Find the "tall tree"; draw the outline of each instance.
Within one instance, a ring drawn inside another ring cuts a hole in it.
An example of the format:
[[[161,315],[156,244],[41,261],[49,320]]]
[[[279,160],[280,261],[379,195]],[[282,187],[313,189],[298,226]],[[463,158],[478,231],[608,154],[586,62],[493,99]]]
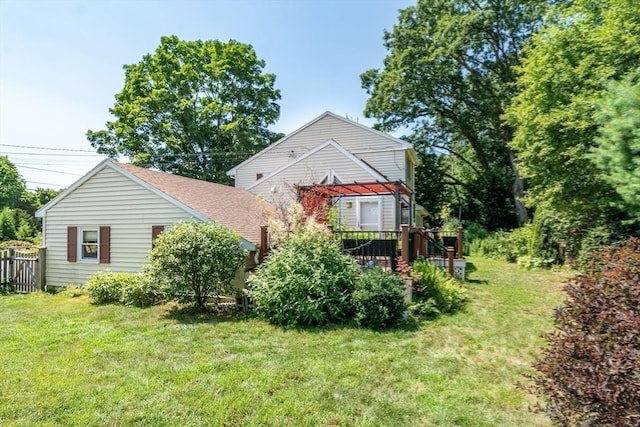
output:
[[[640,222],[640,66],[619,82],[612,82],[607,85],[607,91],[599,105],[596,115],[597,122],[600,126],[595,146],[592,150],[592,158],[601,171],[603,179],[614,188],[621,198],[621,202],[618,206],[636,220]]]
[[[547,206],[576,220],[575,230],[585,229],[600,218],[611,216],[609,206],[619,196],[597,168],[591,155],[599,130],[596,109],[606,89],[607,81],[620,79],[640,65],[640,3],[636,0],[576,0],[567,7],[562,7],[542,30],[535,36],[527,49],[518,83],[521,91],[507,111],[506,117],[516,130],[512,146],[516,151],[523,175],[529,180],[528,200],[532,207]]]
[[[515,79],[514,66],[519,63],[522,46],[540,23],[548,2],[543,0],[419,0],[417,5],[401,10],[398,23],[384,35],[384,45],[389,51],[382,71],[374,69],[364,72],[361,77],[363,86],[371,96],[366,105],[365,116],[379,118],[381,129],[392,130],[402,127],[411,127],[418,151],[439,151],[449,154],[451,163],[460,169],[458,175],[452,183],[461,186],[467,200],[486,212],[476,214],[476,219],[484,216],[485,225],[494,228],[514,225],[516,216],[522,223],[528,216],[520,201],[523,185],[512,153],[507,144],[512,140],[512,128],[501,120],[505,107],[515,91],[511,84]]]
[[[20,199],[21,195],[26,191],[26,184],[15,165],[9,160],[7,156],[0,156],[0,209],[4,207],[15,207]]]
[[[252,46],[232,40],[225,43],[218,41],[183,41],[174,36],[161,37],[160,45],[153,54],[145,55],[139,63],[125,66],[125,81],[123,90],[115,96],[116,104],[109,110],[116,120],[107,122],[105,130],[87,132],[88,141],[101,153],[115,157],[119,155],[128,156],[134,164],[154,167],[164,171],[215,182],[228,182],[226,171],[243,159],[262,149],[278,136],[266,129],[278,119],[280,92],[274,87],[275,75],[263,71],[265,62],[257,57]]]

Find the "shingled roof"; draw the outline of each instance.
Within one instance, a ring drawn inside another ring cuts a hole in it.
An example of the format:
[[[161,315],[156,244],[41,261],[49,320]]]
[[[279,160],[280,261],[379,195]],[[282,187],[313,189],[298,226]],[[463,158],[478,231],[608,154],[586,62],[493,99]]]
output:
[[[122,163],[110,161],[116,166],[128,172],[156,189],[194,210],[240,234],[244,239],[255,244],[260,244],[260,227],[266,224],[265,211],[272,208],[266,201],[243,189],[157,171]]]
[[[259,246],[261,235],[261,226],[266,224],[266,215],[270,212],[274,212],[274,208],[265,200],[243,189],[205,181],[189,178],[121,163],[107,158],[35,213],[37,217],[44,217],[47,211],[84,183],[106,167],[118,172],[148,189],[202,221],[211,220],[221,224],[236,232],[251,246]]]

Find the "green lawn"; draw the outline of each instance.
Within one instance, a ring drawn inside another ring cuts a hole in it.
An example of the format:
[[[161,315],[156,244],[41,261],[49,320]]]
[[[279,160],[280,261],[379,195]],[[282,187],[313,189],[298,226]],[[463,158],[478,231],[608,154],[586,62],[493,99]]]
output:
[[[251,317],[210,318],[177,313],[169,306],[146,309],[91,305],[86,297],[40,294],[0,296],[0,425],[88,425],[249,426],[259,425],[452,426],[525,426],[550,425],[546,418],[529,410],[536,400],[520,388],[542,343],[540,334],[551,329],[551,311],[562,299],[560,283],[568,273],[522,271],[512,264],[470,257],[477,270],[471,273],[467,285],[471,300],[463,313],[389,332],[383,332],[337,327],[308,330],[283,330]]]

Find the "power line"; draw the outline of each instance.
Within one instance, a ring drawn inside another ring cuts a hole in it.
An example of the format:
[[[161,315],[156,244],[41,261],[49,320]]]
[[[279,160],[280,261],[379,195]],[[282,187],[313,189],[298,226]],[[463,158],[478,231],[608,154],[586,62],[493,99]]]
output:
[[[79,177],[84,175],[68,172],[58,171],[54,170],[39,168],[23,165],[17,164],[15,165],[24,168],[37,170],[55,173],[70,175]]]
[[[50,183],[46,183],[42,182],[34,181],[27,180],[26,182],[32,184],[37,184],[49,186],[64,187],[63,185]]]
[[[18,145],[6,144],[0,144],[0,146],[12,147],[13,148],[35,149],[42,150],[61,151],[76,152],[80,152],[95,153],[95,151],[89,150],[74,149],[58,148],[41,147],[31,146]]]
[[[89,154],[78,154],[56,153],[39,153],[17,152],[10,152],[6,154],[15,155],[40,156],[53,156],[76,157],[80,157],[101,156],[105,156],[102,154],[95,153]]]

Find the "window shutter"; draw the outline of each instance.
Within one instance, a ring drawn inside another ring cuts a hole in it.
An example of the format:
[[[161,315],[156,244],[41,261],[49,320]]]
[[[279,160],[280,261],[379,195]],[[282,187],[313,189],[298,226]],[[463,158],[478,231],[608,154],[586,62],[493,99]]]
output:
[[[69,226],[67,229],[67,261],[75,263],[77,260],[77,244],[78,240],[77,235],[77,227],[73,226]]]
[[[110,264],[110,226],[100,226],[99,237],[99,263]]]
[[[165,227],[164,225],[153,225],[152,228],[152,250],[155,246],[155,241],[156,239],[159,235],[161,233],[164,231]]]

